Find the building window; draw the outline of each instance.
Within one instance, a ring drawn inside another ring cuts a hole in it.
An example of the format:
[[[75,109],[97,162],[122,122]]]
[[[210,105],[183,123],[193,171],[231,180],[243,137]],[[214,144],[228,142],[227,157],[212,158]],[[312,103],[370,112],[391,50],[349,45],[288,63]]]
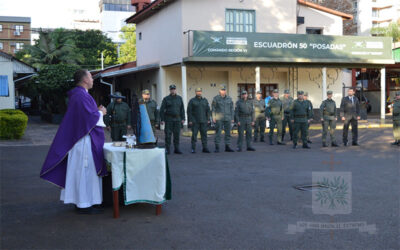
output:
[[[103,10],[108,11],[113,11],[130,12],[135,12],[135,7],[133,5],[127,4],[119,4],[105,3],[103,7]]]
[[[379,17],[379,10],[374,9],[373,11],[372,9],[372,17],[380,18]]]
[[[0,42],[0,50],[3,50],[3,44],[4,43]]]
[[[354,13],[353,18],[353,23],[356,24],[358,20],[358,16],[357,13]]]
[[[248,98],[250,99],[254,99],[255,97],[256,92],[256,88],[255,84],[251,83],[239,83],[238,86],[238,98],[242,97],[241,96],[241,92],[245,89],[248,93]],[[261,83],[260,85],[260,89],[262,93],[263,98],[264,100],[267,96],[272,96],[272,93],[274,89],[278,89],[278,84],[272,83],[271,84]]]
[[[23,31],[23,25],[15,25],[15,31],[22,33]]]
[[[18,41],[15,45],[15,52],[17,52],[23,49],[24,45],[24,43],[18,43]]]
[[[323,29],[321,28],[306,28],[306,34],[319,34],[319,35],[323,34]]]
[[[0,24],[0,32],[4,31],[3,30],[3,25]]]
[[[0,75],[0,96],[7,97],[5,96],[9,96],[9,91],[8,76],[6,75]]]
[[[255,11],[253,10],[243,10],[231,9],[227,9],[225,18],[226,28],[225,26],[226,31],[235,32],[255,32]]]

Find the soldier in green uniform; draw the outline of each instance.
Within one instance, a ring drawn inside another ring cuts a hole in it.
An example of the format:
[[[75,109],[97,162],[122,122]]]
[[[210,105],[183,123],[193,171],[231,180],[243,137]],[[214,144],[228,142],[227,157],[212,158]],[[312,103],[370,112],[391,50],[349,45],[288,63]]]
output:
[[[191,144],[192,146],[192,153],[195,153],[198,132],[200,131],[201,138],[203,150],[201,151],[204,153],[210,153],[207,143],[207,135],[208,125],[210,122],[209,118],[210,118],[211,113],[210,109],[209,104],[206,98],[202,97],[202,88],[196,88],[195,90],[196,96],[189,101],[187,109],[188,123],[192,130]]]
[[[393,130],[395,142],[391,144],[394,145],[400,146],[400,91],[397,91],[396,94],[396,98],[393,104],[392,105],[393,123]]]
[[[282,142],[282,122],[284,118],[284,112],[283,105],[280,99],[279,98],[279,92],[277,89],[273,90],[273,98],[269,100],[268,106],[266,112],[268,119],[270,122],[269,141],[270,145],[273,145],[273,137],[275,126],[277,129],[277,144],[280,145],[284,145],[286,144]]]
[[[107,130],[111,130],[111,135],[112,141],[121,141],[126,140],[122,137],[127,134],[127,129],[131,129],[131,110],[127,103],[123,102],[124,96],[122,96],[120,92],[114,92],[116,93],[111,97],[116,99],[107,106],[107,114],[110,114],[104,117],[104,121],[107,127]]]
[[[307,132],[308,124],[311,120],[311,114],[308,103],[304,101],[304,92],[302,91],[298,91],[298,99],[294,101],[293,102],[290,109],[290,114],[291,120],[294,124],[293,143],[293,148],[296,149],[298,140],[298,134],[300,130],[301,132],[301,136],[303,144],[303,148],[307,148],[308,149],[310,148],[307,143]]]
[[[146,109],[150,120],[153,132],[154,134],[155,132],[156,127],[158,127],[158,116],[159,118],[157,107],[157,102],[150,98],[150,91],[146,89],[142,91],[142,99],[139,100],[139,103],[144,104],[146,105]]]
[[[238,127],[238,131],[237,150],[238,152],[242,151],[242,144],[245,130],[246,131],[246,135],[247,151],[255,151],[255,149],[251,147],[252,131],[252,126],[254,126],[254,117],[253,106],[252,101],[248,100],[248,96],[247,91],[242,91],[241,95],[241,99],[236,102],[235,115],[235,119],[237,123]]]
[[[323,130],[322,133],[322,145],[323,147],[327,147],[327,143],[326,142],[327,140],[328,128],[329,130],[331,141],[331,146],[334,147],[338,147],[338,146],[336,142],[335,133],[337,117],[337,109],[335,101],[332,98],[333,92],[331,91],[327,91],[327,99],[323,101],[321,105],[320,106],[320,114],[322,125]]]
[[[215,146],[215,152],[218,153],[220,149],[219,147],[220,143],[222,129],[224,129],[225,135],[224,139],[225,143],[225,152],[235,152],[230,148],[231,130],[231,125],[234,121],[234,111],[232,98],[226,95],[226,86],[222,84],[218,95],[213,98],[212,105],[212,115],[213,121],[216,125]]]
[[[308,103],[310,111],[311,111],[311,119],[313,119],[314,115],[313,111],[313,107],[312,103],[308,98],[308,92],[304,92],[304,101]],[[313,142],[310,139],[309,135],[309,131],[310,123],[308,123],[307,130],[307,142],[311,144]]]
[[[255,121],[254,138],[254,142],[258,142],[258,138],[260,135],[260,142],[264,142],[266,123],[266,117],[265,113],[266,107],[265,102],[262,98],[262,93],[261,91],[257,91],[256,96],[256,98],[253,103]]]
[[[283,108],[284,112],[284,118],[282,122],[282,142],[284,141],[284,137],[286,132],[286,126],[290,127],[289,128],[290,140],[294,139],[293,138],[293,125],[290,118],[290,108],[293,102],[293,98],[290,96],[290,92],[287,88],[285,91],[284,89],[284,95],[281,101],[282,101]]]
[[[160,111],[161,124],[165,124],[165,139],[166,153],[170,154],[171,136],[173,133],[174,153],[177,154],[182,154],[179,148],[180,131],[185,120],[185,114],[183,101],[181,97],[177,95],[176,90],[176,86],[172,84],[169,86],[170,94],[163,99]]]

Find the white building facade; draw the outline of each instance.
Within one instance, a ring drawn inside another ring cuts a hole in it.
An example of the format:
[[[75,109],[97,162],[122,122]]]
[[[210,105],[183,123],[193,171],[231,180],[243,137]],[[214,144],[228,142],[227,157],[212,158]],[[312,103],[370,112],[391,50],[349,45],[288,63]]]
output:
[[[36,71],[32,67],[18,60],[12,56],[6,53],[0,52],[0,109],[15,109],[16,102],[15,97],[15,86],[14,82],[18,76],[20,77],[32,74]]]
[[[351,86],[351,72],[347,69],[350,65],[362,62],[355,60],[345,63],[336,59],[312,59],[313,55],[298,57],[276,47],[270,56],[260,57],[256,55],[249,57],[240,56],[236,57],[198,56],[194,47],[202,43],[193,36],[201,31],[215,32],[218,41],[218,36],[232,36],[236,39],[245,37],[249,42],[253,34],[265,39],[278,33],[278,38],[284,41],[292,39],[306,39],[311,47],[311,41],[321,39],[335,39],[343,33],[342,19],[351,19],[352,16],[332,10],[301,0],[253,0],[237,1],[221,0],[217,1],[207,0],[166,0],[160,1],[156,0],[143,9],[138,9],[136,14],[128,19],[127,23],[136,23],[137,41],[137,66],[142,68],[149,64],[153,66],[151,71],[137,73],[130,81],[122,83],[118,88],[130,88],[137,93],[144,88],[149,89],[154,99],[160,102],[168,93],[168,85],[177,84],[178,92],[183,97],[185,104],[193,97],[195,88],[202,87],[204,96],[211,101],[217,93],[221,84],[227,85],[228,93],[236,102],[241,90],[247,90],[252,98],[256,90],[260,89],[265,96],[277,87],[282,95],[284,89],[289,89],[294,96],[298,90],[307,91],[316,108],[326,96],[326,90],[334,90],[334,98],[339,106],[343,91],[343,85]],[[391,60],[382,61],[369,62],[369,64],[379,64],[390,63]],[[234,48],[243,48],[238,43]],[[272,59],[274,52],[279,53]],[[159,65],[156,70],[153,65]]]

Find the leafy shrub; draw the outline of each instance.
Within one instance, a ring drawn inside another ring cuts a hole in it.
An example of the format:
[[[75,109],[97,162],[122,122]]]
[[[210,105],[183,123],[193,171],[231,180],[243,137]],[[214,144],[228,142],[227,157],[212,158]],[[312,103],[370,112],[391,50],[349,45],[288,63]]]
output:
[[[19,110],[7,109],[2,109],[4,110],[0,110],[0,138],[3,139],[19,139],[24,135],[26,127],[27,127],[28,117],[26,114]]]

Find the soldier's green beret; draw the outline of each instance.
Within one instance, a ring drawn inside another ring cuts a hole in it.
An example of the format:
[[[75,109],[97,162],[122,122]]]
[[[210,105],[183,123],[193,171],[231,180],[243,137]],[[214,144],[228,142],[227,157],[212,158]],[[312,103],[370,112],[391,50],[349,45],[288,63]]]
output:
[[[332,95],[333,93],[333,91],[329,90],[327,91],[327,95]]]
[[[220,90],[226,90],[226,85],[222,84],[220,86]]]
[[[195,89],[195,92],[202,92],[202,88],[199,87]]]
[[[142,94],[150,94],[150,91],[147,89],[146,89],[142,91]]]
[[[285,89],[284,92],[284,94],[290,94],[290,93],[289,89]]]
[[[255,93],[258,94],[262,94],[262,91],[259,90]]]
[[[304,96],[308,96],[308,92],[304,92]]]
[[[241,95],[247,94],[247,91],[245,90],[244,89],[241,93]]]
[[[279,90],[278,89],[274,89],[273,92],[274,93],[279,93]]]
[[[173,84],[169,86],[170,91],[172,89],[176,89],[176,85]]]
[[[400,91],[398,91],[394,94],[397,96],[400,96]]]
[[[304,92],[302,91],[298,91],[297,94],[300,95],[304,95]]]

